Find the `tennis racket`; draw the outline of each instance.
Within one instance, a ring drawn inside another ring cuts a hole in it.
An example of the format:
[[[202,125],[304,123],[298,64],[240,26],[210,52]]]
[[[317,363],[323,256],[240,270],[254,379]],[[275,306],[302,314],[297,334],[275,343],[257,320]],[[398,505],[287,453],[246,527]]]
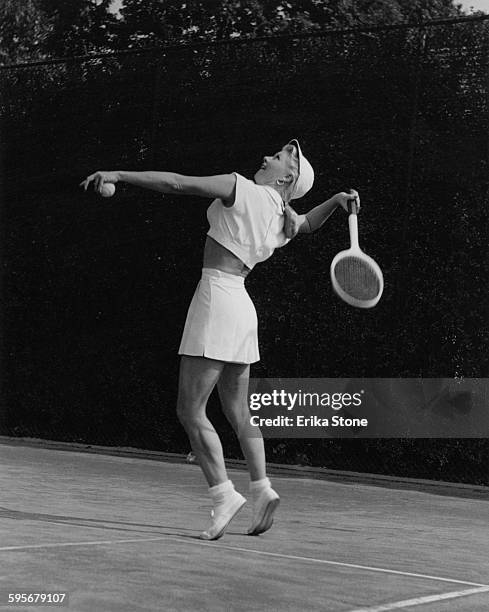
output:
[[[377,304],[382,295],[384,284],[382,272],[377,263],[360,249],[358,239],[358,222],[357,218],[358,206],[356,199],[352,199],[348,201],[349,216],[350,248],[340,252],[334,257],[330,267],[331,280],[334,290],[339,297],[350,305],[359,308],[371,308]]]

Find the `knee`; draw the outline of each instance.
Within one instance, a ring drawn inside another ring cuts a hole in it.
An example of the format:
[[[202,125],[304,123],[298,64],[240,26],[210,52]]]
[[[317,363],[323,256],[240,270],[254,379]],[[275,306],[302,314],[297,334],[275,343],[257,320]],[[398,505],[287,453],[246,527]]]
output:
[[[177,406],[176,411],[177,417],[180,423],[184,426],[188,423],[189,419],[189,412],[187,408],[186,404],[180,397],[177,402]]]
[[[198,427],[201,420],[202,407],[191,401],[183,397],[178,397],[176,413],[179,421],[186,430],[196,427]]]
[[[240,409],[235,406],[223,405],[223,412],[225,416],[238,438],[244,435],[247,435],[249,423],[249,413],[246,405]]]

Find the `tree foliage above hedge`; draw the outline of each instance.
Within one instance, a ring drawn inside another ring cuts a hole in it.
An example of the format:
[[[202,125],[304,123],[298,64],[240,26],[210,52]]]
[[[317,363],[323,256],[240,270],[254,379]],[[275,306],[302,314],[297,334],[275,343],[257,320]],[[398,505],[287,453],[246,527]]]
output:
[[[22,2],[15,0],[3,0],[0,4],[0,63],[5,64],[24,61],[108,51],[187,42],[220,40],[229,38],[265,36],[292,33],[310,33],[324,29],[399,23],[417,23],[424,20],[461,15],[461,7],[453,0],[317,0],[264,1],[255,0],[124,0],[121,10],[114,14],[113,0],[26,0]]]

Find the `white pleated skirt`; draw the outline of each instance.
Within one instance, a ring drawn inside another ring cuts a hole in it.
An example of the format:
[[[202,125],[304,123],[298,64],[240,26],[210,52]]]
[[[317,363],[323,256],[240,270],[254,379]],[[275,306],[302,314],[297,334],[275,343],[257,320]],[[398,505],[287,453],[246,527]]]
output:
[[[252,301],[246,290],[243,277],[225,273],[215,269],[204,268],[189,308],[179,350],[180,355],[201,356],[222,361],[240,363],[253,363],[259,360],[256,311]]]

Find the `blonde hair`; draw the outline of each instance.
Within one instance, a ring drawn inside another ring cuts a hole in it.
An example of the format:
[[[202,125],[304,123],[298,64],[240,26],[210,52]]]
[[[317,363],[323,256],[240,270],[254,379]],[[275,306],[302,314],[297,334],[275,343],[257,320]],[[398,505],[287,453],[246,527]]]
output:
[[[297,149],[293,144],[287,144],[284,148],[290,155],[290,168],[292,172],[294,179],[290,184],[287,189],[285,195],[285,201],[287,204],[290,200],[289,196],[292,191],[299,176],[299,159]]]

